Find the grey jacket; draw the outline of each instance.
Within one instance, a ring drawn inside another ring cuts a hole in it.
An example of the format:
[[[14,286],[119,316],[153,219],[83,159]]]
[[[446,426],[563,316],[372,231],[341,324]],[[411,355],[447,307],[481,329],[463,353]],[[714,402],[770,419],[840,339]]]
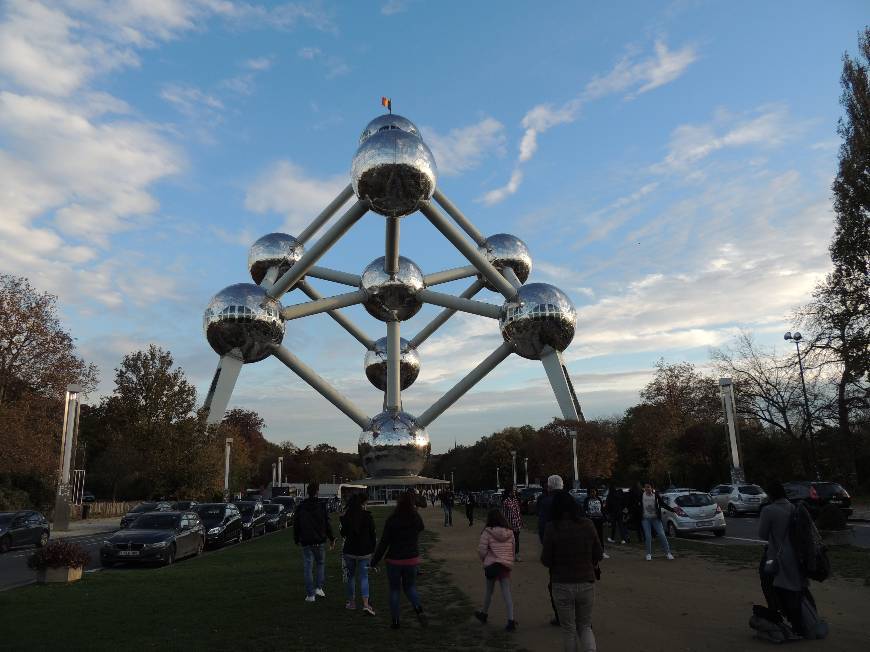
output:
[[[767,541],[767,560],[778,559],[779,571],[773,581],[773,586],[792,591],[802,591],[808,583],[799,566],[789,536],[789,523],[794,507],[787,499],[779,499],[765,507],[761,511],[759,527],[759,538]]]

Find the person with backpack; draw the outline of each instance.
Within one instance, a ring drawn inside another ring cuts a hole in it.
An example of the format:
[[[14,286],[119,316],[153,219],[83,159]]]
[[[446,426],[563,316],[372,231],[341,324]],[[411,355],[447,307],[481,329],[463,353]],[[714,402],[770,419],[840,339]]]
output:
[[[503,514],[498,509],[491,509],[487,516],[486,526],[481,533],[478,545],[478,553],[482,563],[486,584],[483,608],[474,614],[479,621],[485,624],[488,618],[488,612],[496,581],[499,583],[507,614],[506,631],[515,631],[517,626],[514,616],[512,596],[510,586],[510,576],[514,560],[514,534]]]
[[[760,567],[762,589],[768,604],[768,608],[785,616],[796,634],[810,638],[823,638],[827,633],[827,625],[818,619],[814,597],[810,594],[807,570],[811,567],[813,575],[821,581],[827,577],[827,559],[817,531],[805,507],[801,505],[794,505],[788,500],[783,485],[779,482],[773,482],[767,486],[767,493],[771,502],[763,508],[760,514],[758,536],[767,542]]]
[[[514,486],[509,484],[504,491],[503,496],[502,508],[506,521],[513,532],[514,536],[514,555],[515,561],[521,561],[519,554],[519,546],[520,532],[523,525],[520,505]]]
[[[355,576],[359,573],[360,591],[364,612],[374,616],[375,612],[369,601],[369,588],[368,573],[369,563],[376,546],[376,531],[373,517],[366,509],[368,497],[364,492],[351,495],[345,514],[340,517],[340,534],[344,539],[343,550],[346,590],[346,609],[352,610],[356,608],[355,589]]]
[[[331,527],[328,511],[318,498],[319,486],[318,482],[310,482],[307,487],[307,498],[300,503],[294,514],[294,542],[302,547],[304,580],[306,591],[305,602],[315,602],[317,596],[325,599],[325,541],[329,539],[330,549],[334,548],[335,540]],[[316,564],[316,586],[312,575]]]
[[[391,629],[400,629],[400,598],[403,591],[412,605],[421,625],[425,627],[428,623],[416,587],[417,570],[420,564],[419,535],[424,529],[424,524],[415,506],[413,496],[406,491],[399,496],[395,510],[386,520],[381,538],[371,562],[371,567],[376,569],[380,560],[385,557],[389,587],[389,604],[392,620]]]

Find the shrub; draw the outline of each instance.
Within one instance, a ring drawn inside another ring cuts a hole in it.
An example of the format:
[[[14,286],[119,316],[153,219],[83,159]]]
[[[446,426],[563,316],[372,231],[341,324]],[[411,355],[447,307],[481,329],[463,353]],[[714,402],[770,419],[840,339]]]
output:
[[[826,504],[820,511],[817,521],[817,525],[820,530],[841,530],[846,529],[846,517],[838,506],[831,504]]]
[[[60,540],[50,542],[44,547],[38,550],[28,558],[28,567],[34,570],[44,570],[48,568],[77,567],[83,567],[89,563],[90,556],[86,549],[75,543]]]
[[[16,488],[0,486],[0,511],[16,511],[28,508],[31,503],[29,494],[25,491]]]

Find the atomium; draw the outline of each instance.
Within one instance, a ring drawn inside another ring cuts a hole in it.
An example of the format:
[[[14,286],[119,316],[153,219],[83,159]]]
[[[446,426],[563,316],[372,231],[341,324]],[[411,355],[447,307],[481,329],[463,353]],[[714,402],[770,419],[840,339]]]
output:
[[[369,294],[363,305],[370,315],[382,321],[404,321],[414,316],[422,306],[422,302],[415,296],[424,286],[424,276],[419,267],[409,259],[399,256],[398,274],[392,275],[385,272],[385,257],[380,257],[368,265],[362,273],[360,287]]]
[[[574,338],[577,316],[569,296],[551,285],[527,282],[533,265],[527,244],[515,236],[501,233],[485,238],[437,186],[436,162],[415,124],[399,115],[383,115],[371,121],[363,130],[351,165],[350,182],[297,238],[281,233],[269,233],[251,245],[247,266],[256,285],[244,282],[221,290],[210,302],[202,320],[207,341],[221,358],[206,400],[207,422],[214,425],[222,419],[243,363],[273,356],[351,419],[362,431],[357,444],[362,463],[370,478],[419,475],[431,450],[427,427],[513,352],[527,359],[541,360],[564,419],[578,419],[578,405],[561,354]],[[403,410],[402,392],[411,387],[421,372],[418,348],[458,311],[490,318],[497,339],[496,320],[503,340],[497,348],[417,417]],[[365,348],[364,371],[371,383],[384,393],[383,411],[372,418],[295,355],[307,348],[294,338],[299,352],[282,345],[286,322],[320,313],[327,314]],[[319,265],[318,260],[369,210],[387,217],[384,255],[371,262],[359,276]],[[418,211],[466,258],[469,264],[426,274],[408,258],[399,255],[399,218]],[[387,338],[369,337],[343,310],[358,305],[386,326]],[[443,309],[412,337],[402,339],[407,322],[418,314],[425,302]],[[344,285],[351,288],[324,298],[312,284],[312,278]],[[433,289],[468,277],[474,281],[459,297]],[[472,298],[484,288],[500,293],[504,300],[499,305]],[[356,201],[331,226],[323,229],[318,241],[308,243],[356,195]],[[279,300],[288,291],[308,297],[283,307]],[[395,269],[385,264],[397,260]]]
[[[361,434],[358,445],[358,450],[364,469],[369,476],[377,478],[388,477],[414,476],[419,474],[426,462],[431,448],[429,436],[425,428],[419,426],[411,415],[401,411],[395,412],[385,411],[372,418],[370,426]]]
[[[366,352],[364,360],[364,367],[367,378],[378,390],[385,391],[387,386],[387,338],[381,338],[374,342],[374,348]],[[420,369],[420,361],[417,350],[409,345],[407,339],[401,338],[400,343],[401,354],[400,361],[400,389],[404,391],[412,385],[419,375]]]
[[[292,236],[282,233],[270,233],[258,239],[250,248],[248,256],[248,268],[252,278],[258,285],[262,282],[269,270],[274,268],[277,276],[284,275],[304,254],[304,246]]]
[[[246,363],[261,361],[271,354],[271,347],[282,342],[285,330],[284,323],[280,315],[281,305],[277,302],[266,301],[265,290],[257,285],[241,283],[224,288],[213,297],[204,313],[203,328],[207,340],[215,352],[222,356],[238,351]]]
[[[351,173],[353,190],[359,199],[368,201],[372,211],[387,217],[403,217],[416,211],[420,202],[429,200],[433,196],[437,181],[437,170],[433,156],[414,125],[400,116],[390,116],[388,120],[376,119],[363,133],[359,147],[353,158]]]
[[[532,260],[527,245],[520,239],[510,234],[497,234],[487,237],[484,244],[479,247],[480,251],[491,264],[502,273],[506,267],[513,270],[521,284],[526,282],[531,272],[532,266]],[[479,273],[478,278],[483,282],[485,287],[490,290],[495,290],[491,283],[485,279]]]
[[[520,287],[516,298],[505,303],[499,320],[501,331],[505,341],[513,345],[514,349],[520,356],[534,360],[540,360],[547,346],[560,352],[565,350],[574,337],[576,322],[576,312],[573,304],[566,294],[552,285],[541,283],[534,283]]]

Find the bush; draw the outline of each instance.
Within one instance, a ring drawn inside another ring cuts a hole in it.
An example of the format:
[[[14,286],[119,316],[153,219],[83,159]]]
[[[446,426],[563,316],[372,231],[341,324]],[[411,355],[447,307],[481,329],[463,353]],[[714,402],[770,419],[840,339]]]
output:
[[[28,558],[28,567],[34,570],[44,570],[48,568],[56,568],[69,567],[73,568],[86,566],[90,561],[90,555],[81,545],[60,540],[50,542],[44,547],[38,550]]]
[[[841,509],[835,505],[831,504],[826,504],[820,511],[817,521],[817,527],[821,530],[841,530],[846,529],[847,525],[845,516]]]
[[[28,508],[30,505],[30,495],[25,491],[11,487],[0,486],[0,511],[16,511]]]

